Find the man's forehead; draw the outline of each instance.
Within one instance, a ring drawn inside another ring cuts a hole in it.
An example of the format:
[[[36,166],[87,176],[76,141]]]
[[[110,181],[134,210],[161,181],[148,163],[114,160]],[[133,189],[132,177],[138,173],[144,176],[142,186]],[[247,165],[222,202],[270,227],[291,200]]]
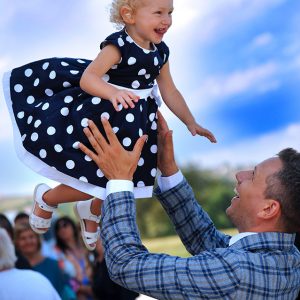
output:
[[[255,171],[258,172],[262,172],[270,174],[273,173],[277,172],[282,168],[282,164],[281,160],[277,157],[274,157],[267,159],[260,163],[255,167]]]

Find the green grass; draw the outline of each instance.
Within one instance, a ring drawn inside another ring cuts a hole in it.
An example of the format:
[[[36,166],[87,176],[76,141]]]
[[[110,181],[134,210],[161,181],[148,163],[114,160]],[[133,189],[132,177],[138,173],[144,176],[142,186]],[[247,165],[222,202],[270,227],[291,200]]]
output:
[[[178,236],[168,236],[170,237],[165,237],[150,239],[143,239],[143,242],[150,252],[155,253],[162,253],[183,257],[189,257],[190,255],[185,248],[182,243]],[[233,235],[237,233],[237,229],[231,228],[233,229],[220,230],[223,232],[230,235]]]

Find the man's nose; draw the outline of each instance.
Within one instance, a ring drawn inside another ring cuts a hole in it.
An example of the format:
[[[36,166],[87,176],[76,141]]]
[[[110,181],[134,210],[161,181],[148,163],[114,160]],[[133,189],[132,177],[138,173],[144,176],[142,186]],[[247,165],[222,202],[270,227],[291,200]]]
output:
[[[240,171],[236,173],[236,178],[238,182],[239,183],[240,183],[244,180],[249,179],[251,176],[252,171],[248,170],[246,171]]]

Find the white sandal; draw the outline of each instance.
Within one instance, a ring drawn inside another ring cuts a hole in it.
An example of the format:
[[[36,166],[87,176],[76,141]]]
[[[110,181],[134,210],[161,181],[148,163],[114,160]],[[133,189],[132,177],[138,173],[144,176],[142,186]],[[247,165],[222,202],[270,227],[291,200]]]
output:
[[[86,229],[84,220],[94,221],[98,224],[101,220],[101,216],[97,216],[91,213],[90,209],[93,199],[89,199],[91,200],[81,201],[77,202],[74,207],[74,212],[78,219],[79,219],[81,228],[81,234],[83,241],[85,245],[88,250],[92,251],[95,249],[97,240],[98,240],[100,233],[100,228],[98,227],[96,232],[87,232]],[[96,244],[93,247],[92,244]]]
[[[34,202],[29,218],[29,223],[33,231],[34,231],[39,234],[44,234],[50,228],[51,224],[52,216],[50,218],[46,219],[41,217],[34,214],[34,211],[37,204],[42,210],[53,213],[56,211],[57,207],[52,207],[47,204],[43,201],[42,197],[45,193],[51,189],[48,185],[44,184],[40,184],[35,187],[34,194]]]

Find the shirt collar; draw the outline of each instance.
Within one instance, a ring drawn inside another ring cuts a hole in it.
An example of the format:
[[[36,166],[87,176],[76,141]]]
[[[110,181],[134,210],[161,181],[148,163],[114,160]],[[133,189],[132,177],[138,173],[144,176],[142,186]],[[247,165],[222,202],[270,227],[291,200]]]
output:
[[[231,237],[231,239],[229,241],[229,246],[233,245],[235,243],[239,240],[247,236],[253,235],[258,233],[254,232],[243,232],[238,234],[237,234]]]

